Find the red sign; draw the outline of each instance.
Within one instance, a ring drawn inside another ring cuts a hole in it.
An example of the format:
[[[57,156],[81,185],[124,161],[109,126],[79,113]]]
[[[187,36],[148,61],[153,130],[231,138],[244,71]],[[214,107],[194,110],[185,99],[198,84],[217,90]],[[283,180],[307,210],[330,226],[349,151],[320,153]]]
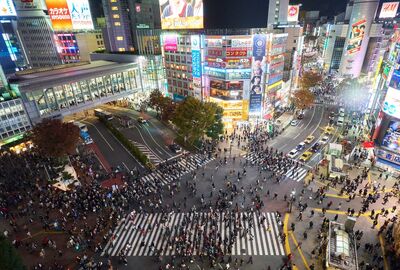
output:
[[[367,141],[363,142],[363,147],[367,149],[370,148],[374,148],[374,142],[372,141]]]
[[[214,57],[222,56],[222,50],[220,49],[208,49],[207,54],[210,56],[216,56]]]
[[[229,57],[242,57],[247,56],[247,50],[239,50],[235,49],[231,49],[226,51],[226,56]]]

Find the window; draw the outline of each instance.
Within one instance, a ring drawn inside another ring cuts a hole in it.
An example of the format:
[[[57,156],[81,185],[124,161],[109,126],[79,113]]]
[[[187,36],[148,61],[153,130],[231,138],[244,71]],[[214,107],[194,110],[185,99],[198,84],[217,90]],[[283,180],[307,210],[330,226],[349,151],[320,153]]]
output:
[[[115,38],[119,41],[120,41],[124,40],[123,36],[118,36]]]
[[[119,14],[113,14],[113,18],[115,19],[119,19],[120,18]]]
[[[117,0],[110,0],[111,3],[113,3],[117,2]]]
[[[123,52],[125,51],[125,48],[119,48],[118,51]]]
[[[118,6],[113,6],[112,5],[111,10],[116,11],[118,11]]]
[[[117,26],[121,26],[121,23],[119,22],[114,22],[114,25]]]

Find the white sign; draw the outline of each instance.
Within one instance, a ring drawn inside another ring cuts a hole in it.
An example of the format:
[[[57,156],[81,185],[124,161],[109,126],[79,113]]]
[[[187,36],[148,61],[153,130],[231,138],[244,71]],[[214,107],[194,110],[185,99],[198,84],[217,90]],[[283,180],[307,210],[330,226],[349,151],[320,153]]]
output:
[[[382,4],[382,7],[380,13],[379,18],[393,18],[395,17],[399,6],[399,2],[386,2]]]
[[[68,8],[70,12],[71,19],[73,27],[73,29],[77,30],[86,29],[94,29],[92,18],[89,5],[88,0],[67,0]]]
[[[400,119],[400,90],[398,90],[392,87],[389,87],[387,92],[383,106],[383,112],[396,118]]]
[[[12,0],[0,0],[0,16],[16,16],[16,12]]]
[[[287,21],[290,22],[297,22],[298,20],[300,6],[298,5],[289,5],[288,8],[288,12]]]

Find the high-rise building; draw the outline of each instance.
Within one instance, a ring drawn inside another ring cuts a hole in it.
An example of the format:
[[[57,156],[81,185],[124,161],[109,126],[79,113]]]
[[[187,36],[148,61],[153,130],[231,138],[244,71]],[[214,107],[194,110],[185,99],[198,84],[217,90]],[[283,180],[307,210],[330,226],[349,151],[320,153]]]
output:
[[[102,0],[104,12],[106,20],[106,27],[103,32],[104,39],[107,51],[114,52],[125,52],[134,51],[130,21],[129,16],[129,9],[128,0]]]
[[[80,60],[83,61],[90,61],[90,53],[101,50],[104,50],[105,48],[103,37],[101,31],[89,31],[91,32],[86,32],[76,33],[75,36],[78,45],[79,51]]]
[[[268,25],[270,25],[287,24],[288,20],[288,16],[289,0],[270,0],[269,2],[268,15],[268,22],[267,20]]]
[[[29,66],[34,67],[41,67],[58,65],[62,63],[62,61],[58,53],[56,45],[56,37],[52,28],[49,16],[44,11],[46,8],[40,0],[22,1],[24,0],[15,0],[14,2],[18,18],[17,23],[17,30],[26,54]]]
[[[343,76],[356,77],[360,75],[371,34],[371,28],[374,22],[379,3],[379,0],[371,0],[367,1],[363,0],[352,0],[348,3],[351,8],[351,13],[349,21],[349,26],[347,32],[346,39],[340,64],[339,71]]]
[[[21,45],[16,28],[16,20],[13,18],[8,18],[0,20],[0,62],[2,67],[5,74],[12,74],[27,67],[25,53]]]

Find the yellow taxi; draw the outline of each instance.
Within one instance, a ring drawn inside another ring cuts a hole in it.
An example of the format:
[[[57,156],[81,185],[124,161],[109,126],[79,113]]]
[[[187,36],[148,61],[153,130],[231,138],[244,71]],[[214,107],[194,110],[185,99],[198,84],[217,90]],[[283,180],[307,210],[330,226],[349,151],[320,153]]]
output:
[[[309,144],[315,139],[315,137],[311,135],[307,137],[304,141],[304,143]]]
[[[326,126],[324,129],[324,133],[329,135],[332,134],[335,129],[333,128],[335,127],[330,126]]]
[[[309,151],[304,152],[301,156],[300,155],[299,161],[304,162],[308,161],[311,157],[312,157],[313,153]]]

